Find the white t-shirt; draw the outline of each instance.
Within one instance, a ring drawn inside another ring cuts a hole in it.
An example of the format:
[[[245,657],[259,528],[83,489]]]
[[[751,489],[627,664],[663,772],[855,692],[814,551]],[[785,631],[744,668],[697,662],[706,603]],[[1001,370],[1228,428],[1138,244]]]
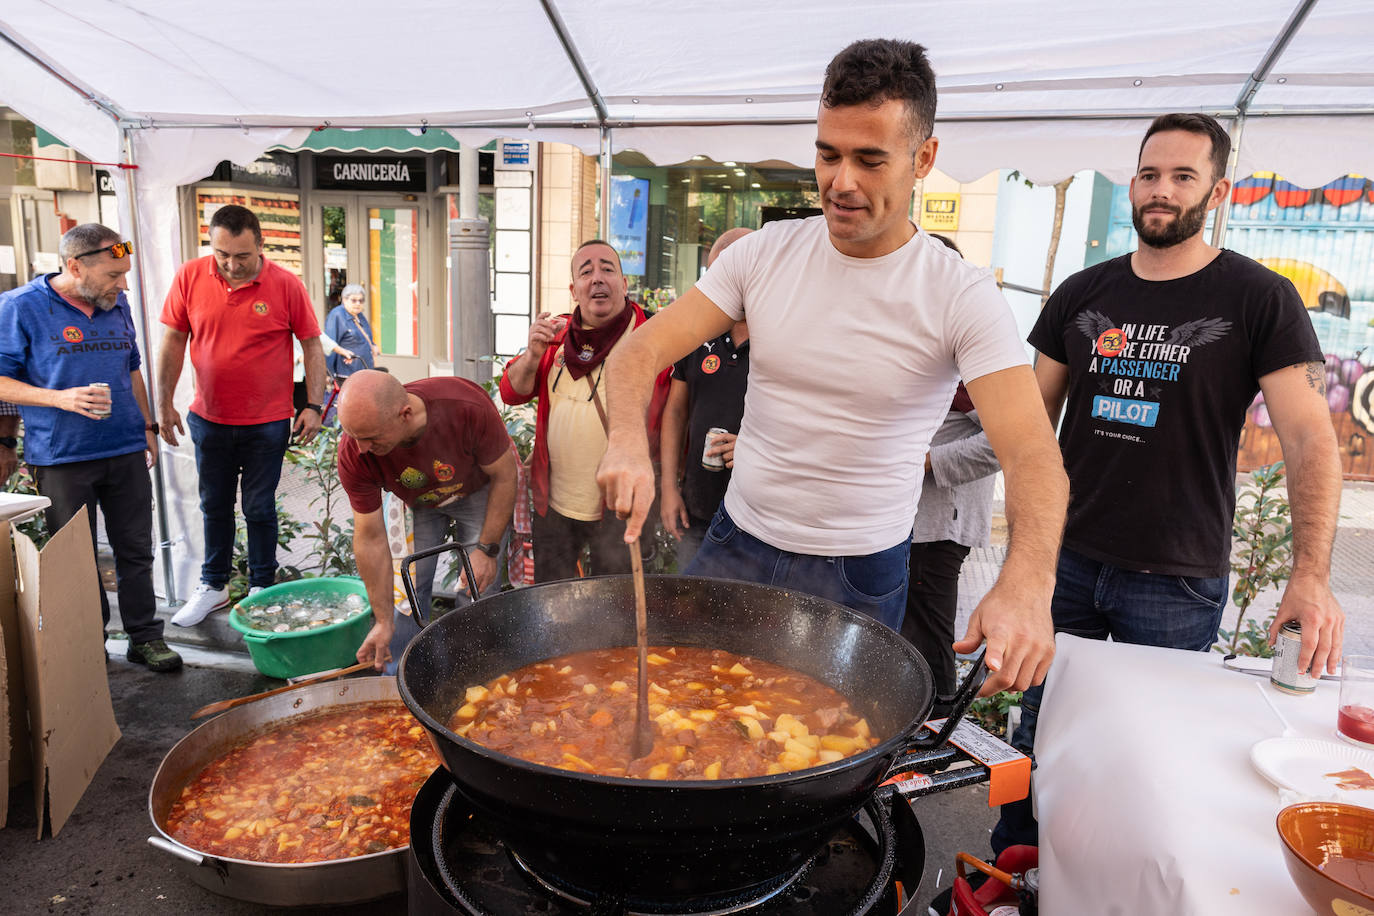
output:
[[[921,231],[896,251],[876,259],[843,256],[831,243],[823,217],[772,223],[728,247],[696,288],[732,319],[748,319],[751,364],[744,416],[735,449],[733,474],[723,504],[741,529],[777,548],[803,554],[829,556],[867,555],[908,540],[923,478],[923,462],[931,438],[948,411],[959,378],[968,380],[1028,362],[1015,321],[990,271],[973,266]]]

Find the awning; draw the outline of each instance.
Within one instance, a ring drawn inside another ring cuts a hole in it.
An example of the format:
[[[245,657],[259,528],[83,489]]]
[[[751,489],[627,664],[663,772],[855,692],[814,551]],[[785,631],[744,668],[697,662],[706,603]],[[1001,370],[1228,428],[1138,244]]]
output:
[[[458,152],[461,144],[446,131],[433,130],[422,133],[416,129],[394,128],[369,128],[361,129],[323,128],[313,130],[299,146],[281,146],[276,148],[294,151],[392,152],[433,151],[442,150]]]

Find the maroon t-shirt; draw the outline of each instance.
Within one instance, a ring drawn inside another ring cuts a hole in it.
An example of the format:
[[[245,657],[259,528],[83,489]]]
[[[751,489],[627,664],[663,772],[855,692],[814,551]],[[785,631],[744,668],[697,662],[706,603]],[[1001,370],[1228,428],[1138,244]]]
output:
[[[346,434],[340,435],[338,453],[339,476],[355,513],[371,513],[381,508],[382,489],[395,494],[412,507],[434,507],[456,496],[461,498],[486,486],[489,479],[480,466],[493,464],[511,448],[511,442],[497,409],[485,391],[475,383],[461,378],[427,378],[404,385],[407,391],[425,401],[427,419],[425,432],[412,447],[397,447],[384,456],[360,453],[354,440]]]

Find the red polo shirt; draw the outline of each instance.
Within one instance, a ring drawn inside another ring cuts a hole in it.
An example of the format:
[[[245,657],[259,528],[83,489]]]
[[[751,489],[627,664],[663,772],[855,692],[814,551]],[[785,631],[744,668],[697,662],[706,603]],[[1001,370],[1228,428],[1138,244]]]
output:
[[[168,327],[189,334],[190,359],[195,372],[195,396],[190,409],[208,421],[231,425],[249,425],[293,418],[292,335],[303,341],[321,335],[318,322],[302,282],[294,275],[264,258],[258,278],[233,291],[218,272],[213,255],[185,262],[176,274],[160,319]]]

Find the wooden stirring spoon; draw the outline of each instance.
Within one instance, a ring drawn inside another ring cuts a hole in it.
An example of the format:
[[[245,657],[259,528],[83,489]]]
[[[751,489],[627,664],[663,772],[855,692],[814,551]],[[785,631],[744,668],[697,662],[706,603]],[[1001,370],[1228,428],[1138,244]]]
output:
[[[638,660],[637,681],[637,702],[631,760],[641,759],[649,754],[653,747],[653,726],[649,717],[648,702],[647,645],[647,624],[646,593],[642,558],[638,541],[629,544],[634,585]]]
[[[293,684],[252,695],[219,701],[205,706],[192,713],[191,718],[196,719],[268,697],[313,684],[372,668],[372,662],[363,662],[351,666],[306,679]]]

